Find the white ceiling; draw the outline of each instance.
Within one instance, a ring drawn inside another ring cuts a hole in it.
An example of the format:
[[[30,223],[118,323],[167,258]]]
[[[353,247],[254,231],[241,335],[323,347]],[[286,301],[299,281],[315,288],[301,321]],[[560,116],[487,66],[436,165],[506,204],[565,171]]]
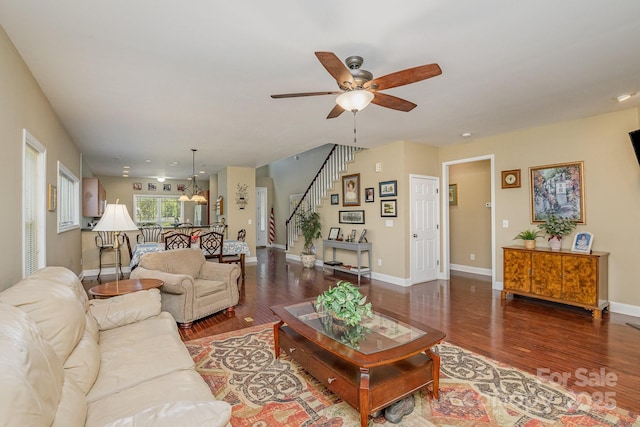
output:
[[[131,166],[131,176],[183,178],[191,174],[191,148],[197,148],[196,167],[212,174],[227,166],[261,166],[327,143],[353,144],[353,116],[349,112],[329,121],[325,118],[334,104],[334,95],[273,100],[269,94],[337,90],[335,81],[315,58],[314,51],[332,51],[341,59],[355,54],[364,57],[364,67],[378,77],[403,69],[435,62],[442,66],[442,76],[384,92],[419,104],[408,114],[372,105],[357,115],[358,144],[369,148],[400,139],[439,146],[469,141],[460,134],[471,131],[471,140],[526,127],[614,111],[640,105],[640,95],[619,104],[613,98],[622,93],[640,91],[640,0],[475,0],[345,1],[247,0],[240,1],[176,0],[0,0],[0,21],[95,175],[121,175],[123,165]],[[45,144],[47,135],[36,135]]]

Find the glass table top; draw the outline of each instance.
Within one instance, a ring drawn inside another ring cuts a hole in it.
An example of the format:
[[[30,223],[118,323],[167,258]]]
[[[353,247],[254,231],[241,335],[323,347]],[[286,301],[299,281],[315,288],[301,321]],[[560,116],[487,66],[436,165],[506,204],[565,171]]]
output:
[[[349,326],[335,319],[329,313],[316,311],[313,302],[308,301],[284,307],[286,311],[302,322],[328,337],[340,342],[364,354],[370,354],[386,350],[412,341],[427,334],[426,332],[400,321],[380,313],[374,312],[372,318],[364,317],[359,325]]]

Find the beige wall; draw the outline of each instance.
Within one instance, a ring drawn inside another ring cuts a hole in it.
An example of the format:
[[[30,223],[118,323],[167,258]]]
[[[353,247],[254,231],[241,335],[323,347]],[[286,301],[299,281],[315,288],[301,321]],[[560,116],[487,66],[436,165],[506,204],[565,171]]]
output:
[[[2,193],[3,203],[12,208],[0,210],[0,220],[4,228],[3,242],[11,244],[5,244],[0,255],[0,270],[3,274],[0,280],[0,289],[7,288],[22,278],[22,192],[21,188],[23,141],[23,128],[46,147],[46,183],[56,185],[57,181],[57,162],[61,161],[76,177],[81,177],[81,158],[80,153],[53,111],[48,101],[2,28],[0,28],[0,138],[3,154],[0,158],[0,181],[5,183]],[[58,265],[66,267],[79,274],[81,270],[80,260],[81,254],[81,237],[79,229],[57,234],[57,213],[47,211],[45,215],[46,227],[46,265]]]
[[[532,227],[529,191],[529,167],[575,161],[584,161],[584,176],[586,211],[586,224],[577,226],[577,232],[586,230],[595,234],[592,250],[610,252],[609,265],[609,300],[619,303],[640,307],[640,266],[636,241],[640,231],[640,169],[628,136],[629,131],[640,128],[640,110],[636,108],[608,114],[527,129],[497,136],[480,139],[469,143],[449,146],[440,149],[440,161],[445,162],[495,153],[495,178],[496,242],[497,282],[503,281],[502,247],[519,243],[512,240],[519,231]],[[522,169],[522,187],[517,189],[500,189],[500,170]],[[571,234],[563,243],[563,249],[570,246]],[[502,222],[509,219],[510,228],[502,228]],[[549,246],[545,240],[539,240],[538,245]]]
[[[228,239],[236,239],[238,231],[243,228],[247,230],[246,238],[246,242],[251,252],[251,256],[255,258],[256,250],[256,232],[255,219],[256,215],[255,180],[255,168],[241,167],[229,167],[225,169],[226,173],[226,192],[228,197],[226,197],[225,210],[227,212],[226,221],[228,228]],[[245,209],[240,209],[236,203],[237,185],[247,185],[247,204]]]
[[[491,202],[491,172],[489,160],[480,160],[472,162],[456,164],[449,167],[449,184],[457,184],[458,198],[458,205],[449,205],[449,215],[450,263],[460,270],[473,271],[477,269],[486,269],[491,270],[491,208],[486,208],[486,203]],[[475,260],[471,260],[471,254],[475,256]]]

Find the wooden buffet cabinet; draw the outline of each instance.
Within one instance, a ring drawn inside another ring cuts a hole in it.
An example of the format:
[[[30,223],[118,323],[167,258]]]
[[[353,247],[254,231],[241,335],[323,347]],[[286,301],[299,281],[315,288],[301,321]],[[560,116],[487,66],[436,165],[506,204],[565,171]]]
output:
[[[602,311],[609,306],[608,295],[608,252],[593,252],[589,254],[578,253],[567,250],[552,251],[546,248],[528,250],[521,246],[503,247],[504,263],[504,288],[502,292],[502,300],[509,293],[582,307],[592,311],[593,317],[597,319],[601,318]]]

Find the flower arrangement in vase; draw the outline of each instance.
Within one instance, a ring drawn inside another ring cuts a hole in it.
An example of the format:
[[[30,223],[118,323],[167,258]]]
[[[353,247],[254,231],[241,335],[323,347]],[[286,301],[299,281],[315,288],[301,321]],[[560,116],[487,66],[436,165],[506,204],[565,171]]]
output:
[[[537,225],[542,230],[549,236],[548,240],[552,250],[559,250],[561,246],[561,240],[563,236],[570,234],[572,230],[576,227],[576,223],[570,219],[555,215],[549,215],[544,223]]]

